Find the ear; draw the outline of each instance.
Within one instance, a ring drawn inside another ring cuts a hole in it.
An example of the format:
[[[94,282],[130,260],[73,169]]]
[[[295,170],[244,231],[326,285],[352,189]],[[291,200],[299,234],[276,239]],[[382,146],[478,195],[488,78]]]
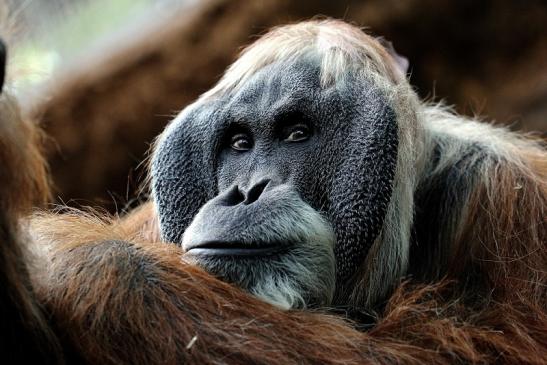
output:
[[[407,58],[399,54],[395,49],[392,42],[380,37],[378,40],[392,58],[396,66],[402,74],[402,75],[406,75],[408,71],[409,66],[409,62]]]
[[[1,94],[4,82],[5,73],[6,59],[6,52],[7,54],[6,48],[2,40],[0,38],[0,94]]]

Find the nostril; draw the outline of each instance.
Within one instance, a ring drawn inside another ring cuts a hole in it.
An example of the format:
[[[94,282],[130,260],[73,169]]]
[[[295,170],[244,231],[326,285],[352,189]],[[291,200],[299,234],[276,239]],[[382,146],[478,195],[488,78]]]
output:
[[[258,200],[268,184],[269,184],[271,180],[269,179],[265,179],[256,184],[250,188],[247,192],[245,200],[242,202],[245,204],[251,204]]]
[[[236,205],[244,201],[245,197],[239,189],[237,185],[233,185],[227,192],[222,200],[223,201],[225,205],[230,206]]]

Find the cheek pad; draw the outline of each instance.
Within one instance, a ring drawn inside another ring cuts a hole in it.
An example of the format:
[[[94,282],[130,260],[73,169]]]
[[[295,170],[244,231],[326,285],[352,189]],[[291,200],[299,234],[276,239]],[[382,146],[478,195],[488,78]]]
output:
[[[177,126],[168,129],[168,134],[164,136],[154,154],[152,161],[152,186],[154,199],[159,216],[162,239],[169,242],[181,243],[183,234],[200,208],[214,195],[213,152],[207,137],[211,135],[211,130],[205,125],[195,125],[191,118],[181,120]]]
[[[335,231],[336,239],[335,253],[337,265],[337,280],[346,280],[361,266],[371,246],[379,234],[383,224],[392,193],[397,157],[398,141],[396,115],[378,93],[369,92],[362,103],[359,103],[354,114],[347,123],[350,123],[349,131],[340,147],[342,149],[334,177],[331,181],[331,204],[327,213]]]

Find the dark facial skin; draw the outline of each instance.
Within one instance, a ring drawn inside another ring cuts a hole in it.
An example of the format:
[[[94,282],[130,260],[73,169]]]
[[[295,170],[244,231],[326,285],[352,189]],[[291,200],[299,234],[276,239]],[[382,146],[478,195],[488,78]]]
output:
[[[221,260],[230,260],[237,256],[246,256],[246,260],[268,260],[269,255],[279,255],[283,248],[298,245],[292,236],[286,243],[278,236],[273,243],[261,234],[260,227],[268,227],[274,221],[284,217],[295,201],[301,201],[312,208],[328,221],[335,234],[334,250],[337,290],[341,291],[362,264],[371,245],[381,229],[391,194],[397,155],[397,127],[394,113],[380,92],[371,82],[351,73],[329,87],[320,87],[318,63],[311,59],[290,63],[274,63],[263,68],[236,89],[224,95],[200,101],[186,109],[167,130],[157,148],[152,163],[153,191],[159,214],[162,236],[167,241],[181,244],[185,230],[205,203],[209,202],[200,214],[188,252]]]

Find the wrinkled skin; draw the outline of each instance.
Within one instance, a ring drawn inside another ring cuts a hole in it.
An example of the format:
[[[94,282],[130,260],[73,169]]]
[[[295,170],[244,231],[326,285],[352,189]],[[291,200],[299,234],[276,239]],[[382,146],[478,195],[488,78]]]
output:
[[[276,63],[266,66],[237,88],[223,95],[201,99],[181,112],[161,137],[152,162],[153,192],[159,215],[163,239],[183,245],[190,259],[218,276],[263,297],[253,289],[276,276],[301,281],[291,289],[300,292],[305,306],[343,304],[345,299],[340,296],[362,264],[371,245],[380,232],[391,194],[397,155],[397,125],[394,113],[379,90],[370,81],[350,72],[331,86],[320,86],[319,66],[312,58],[291,63]]]

